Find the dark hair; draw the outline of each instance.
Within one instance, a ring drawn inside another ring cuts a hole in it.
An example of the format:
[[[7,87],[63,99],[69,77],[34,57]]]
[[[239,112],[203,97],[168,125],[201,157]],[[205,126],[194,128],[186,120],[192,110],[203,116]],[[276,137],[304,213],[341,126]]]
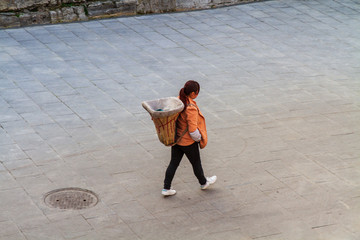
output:
[[[199,83],[193,80],[188,80],[190,81],[187,81],[182,89],[180,90],[179,95],[180,100],[185,104],[184,111],[189,103],[188,97],[192,92],[199,93],[200,91],[200,87]]]

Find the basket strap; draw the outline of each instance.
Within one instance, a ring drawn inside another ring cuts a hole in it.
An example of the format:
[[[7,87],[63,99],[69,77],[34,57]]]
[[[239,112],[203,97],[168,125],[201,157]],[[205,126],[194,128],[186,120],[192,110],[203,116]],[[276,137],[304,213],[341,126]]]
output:
[[[177,144],[180,140],[186,133],[188,131],[188,127],[186,127],[186,128],[182,133],[178,139],[177,139],[175,143],[174,143],[169,146],[173,146]]]
[[[199,111],[198,107],[194,104],[190,103],[186,105],[189,106],[193,106]]]

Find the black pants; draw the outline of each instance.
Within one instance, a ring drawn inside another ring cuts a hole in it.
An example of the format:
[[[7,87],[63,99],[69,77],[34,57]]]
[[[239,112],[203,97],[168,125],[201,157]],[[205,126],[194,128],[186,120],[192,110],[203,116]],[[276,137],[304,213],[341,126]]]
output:
[[[204,175],[200,157],[199,147],[197,142],[194,143],[188,146],[182,146],[178,145],[172,146],[171,151],[171,160],[166,172],[164,183],[164,189],[170,189],[172,181],[174,177],[176,171],[182,159],[184,154],[186,155],[192,165],[193,169],[193,171],[198,180],[201,185],[204,185],[207,181]]]

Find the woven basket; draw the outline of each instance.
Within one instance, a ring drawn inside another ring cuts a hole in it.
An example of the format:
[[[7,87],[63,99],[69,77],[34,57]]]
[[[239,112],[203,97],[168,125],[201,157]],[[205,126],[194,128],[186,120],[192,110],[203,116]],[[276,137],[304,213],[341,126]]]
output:
[[[184,107],[182,101],[175,97],[171,97],[165,98],[155,100],[147,101],[142,102],[142,106],[148,111],[151,116],[155,126],[159,140],[166,146],[172,146],[176,141],[176,121],[180,113]]]

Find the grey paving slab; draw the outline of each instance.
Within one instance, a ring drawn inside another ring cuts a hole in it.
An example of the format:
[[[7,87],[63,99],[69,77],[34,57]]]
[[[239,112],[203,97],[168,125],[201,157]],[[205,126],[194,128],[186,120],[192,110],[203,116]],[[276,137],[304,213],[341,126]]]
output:
[[[360,235],[358,223],[359,208],[360,84],[359,4],[353,0],[340,1],[332,0],[287,1],[273,0],[210,10],[106,19],[73,23],[0,30],[0,239],[163,239],[250,239],[358,239]],[[205,173],[218,175],[218,182],[209,191],[201,191],[192,172],[190,163],[184,158],[172,183],[178,194],[170,198],[163,198],[160,193],[164,174],[170,158],[170,149],[159,144],[150,116],[140,105],[145,100],[176,95],[187,79],[199,80],[201,92],[197,101],[207,120],[209,144],[201,153]],[[81,210],[61,210],[48,207],[42,199],[47,192],[61,187],[81,187],[97,192],[100,201],[95,207]]]

